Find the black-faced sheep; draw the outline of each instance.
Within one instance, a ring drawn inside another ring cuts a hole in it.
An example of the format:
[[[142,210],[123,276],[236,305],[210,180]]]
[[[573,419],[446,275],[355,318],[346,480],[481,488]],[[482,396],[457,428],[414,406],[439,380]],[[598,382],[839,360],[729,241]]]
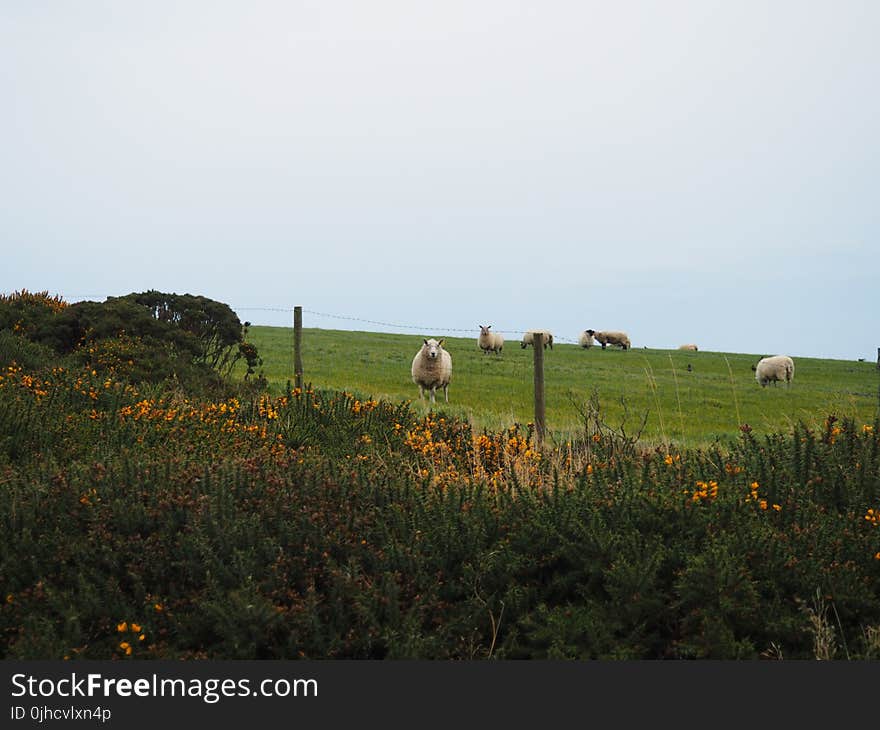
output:
[[[600,344],[603,350],[605,349],[608,344],[620,346],[624,350],[631,349],[631,341],[625,332],[613,331],[596,331],[589,329],[585,332],[594,337]]]
[[[593,336],[589,331],[585,331],[580,334],[579,340],[579,345],[583,348],[590,348],[595,344]]]
[[[448,402],[448,388],[452,374],[452,359],[450,353],[442,348],[444,340],[425,339],[422,346],[413,359],[411,369],[412,381],[419,386],[420,399],[424,399],[424,390],[428,389],[430,393],[430,402],[435,403],[435,392],[437,388],[443,388],[446,402]]]
[[[755,372],[757,381],[762,387],[766,386],[769,382],[784,382],[789,383],[792,381],[794,373],[794,364],[791,357],[782,355],[762,358],[753,368]]]
[[[480,334],[477,341],[479,347],[483,350],[484,354],[490,352],[501,353],[503,348],[504,338],[502,334],[489,332],[491,325],[487,326],[480,325]]]
[[[542,334],[542,338],[544,349],[546,349],[549,344],[550,349],[553,349],[553,334],[546,330],[529,330],[524,333],[521,343],[521,348],[524,349],[533,344],[535,335],[540,332]]]

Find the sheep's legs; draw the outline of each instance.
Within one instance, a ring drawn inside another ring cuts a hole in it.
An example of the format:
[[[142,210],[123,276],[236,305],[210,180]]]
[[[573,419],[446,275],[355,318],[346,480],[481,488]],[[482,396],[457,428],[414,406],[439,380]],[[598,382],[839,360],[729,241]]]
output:
[[[446,402],[448,403],[449,402],[448,395],[448,386],[444,384],[443,388]]]
[[[429,397],[431,403],[436,403],[435,393],[436,389],[436,386],[429,388]],[[424,400],[425,396],[423,387],[419,385],[420,399]],[[443,386],[445,397],[446,395],[446,402],[448,402],[448,393],[447,386]]]

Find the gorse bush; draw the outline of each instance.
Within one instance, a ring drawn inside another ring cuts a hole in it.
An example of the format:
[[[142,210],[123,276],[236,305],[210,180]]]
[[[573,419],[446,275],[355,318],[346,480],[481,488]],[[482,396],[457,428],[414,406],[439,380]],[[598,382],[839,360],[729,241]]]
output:
[[[50,294],[46,291],[35,293],[23,290],[7,295],[0,295],[0,331],[7,330],[27,337],[31,339],[39,339],[55,315],[63,311],[69,305],[59,296]]]
[[[608,429],[585,433],[582,441],[540,449],[527,426],[480,432],[440,411],[418,416],[408,407],[341,392],[288,389],[282,396],[220,393],[215,399],[178,385],[137,384],[115,375],[120,357],[110,349],[84,364],[34,371],[8,364],[0,374],[0,529],[0,656],[7,658],[564,658],[568,659],[816,657],[876,658],[880,623],[880,426],[831,417],[820,432],[802,428],[758,440],[746,429],[735,442],[702,450],[640,449]],[[98,370],[98,358],[117,364]]]
[[[256,346],[246,341],[247,328],[227,305],[204,297],[149,291],[120,297],[110,297],[104,302],[83,302],[69,304],[46,293],[34,294],[23,292],[0,298],[0,330],[5,338],[0,343],[0,365],[22,364],[33,347],[45,347],[53,354],[43,361],[58,365],[60,358],[71,359],[100,374],[123,379],[133,383],[157,383],[173,379],[191,389],[215,389],[228,377],[239,360],[243,358],[247,365],[246,377],[254,375],[261,362]],[[9,337],[20,337],[18,348],[11,347]]]

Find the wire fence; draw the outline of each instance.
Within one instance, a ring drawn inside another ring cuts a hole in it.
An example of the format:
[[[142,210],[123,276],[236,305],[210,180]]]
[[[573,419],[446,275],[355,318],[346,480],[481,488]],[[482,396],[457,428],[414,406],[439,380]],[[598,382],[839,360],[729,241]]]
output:
[[[421,332],[442,332],[478,334],[478,328],[442,327],[388,322],[360,317],[352,315],[322,312],[303,308],[301,312],[315,317],[360,323],[400,330],[411,330]],[[247,306],[245,307],[232,307],[237,311],[257,311],[293,313],[294,308],[278,308]],[[493,332],[506,335],[514,335],[519,336],[528,330],[537,328],[523,328],[518,330],[508,329],[492,329]],[[572,344],[577,344],[576,340],[553,335],[554,342],[560,342]]]

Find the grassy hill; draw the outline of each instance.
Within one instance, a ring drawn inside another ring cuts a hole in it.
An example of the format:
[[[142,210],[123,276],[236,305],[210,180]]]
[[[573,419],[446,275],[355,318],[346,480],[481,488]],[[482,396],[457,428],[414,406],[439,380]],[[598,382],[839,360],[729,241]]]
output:
[[[595,389],[606,423],[634,434],[647,414],[642,440],[651,445],[671,441],[681,445],[700,445],[737,434],[740,424],[748,423],[757,434],[790,429],[798,420],[818,428],[829,414],[851,417],[870,424],[877,414],[879,375],[875,363],[807,358],[795,358],[795,378],[791,386],[759,387],[750,368],[761,356],[778,353],[750,354],[647,349],[621,350],[583,349],[575,345],[559,344],[545,356],[547,427],[555,439],[569,438],[583,430],[581,413]],[[410,363],[421,342],[422,336],[316,329],[303,329],[303,361],[305,381],[317,388],[342,389],[366,396],[397,401],[413,401],[416,408],[428,411],[430,406],[418,404],[418,390],[410,378]],[[476,428],[496,429],[533,420],[533,351],[521,349],[518,340],[509,338],[502,356],[483,355],[476,345],[476,331],[471,338],[446,338],[445,345],[452,355],[454,367],[449,404],[438,402],[436,409],[468,419]],[[250,338],[258,347],[264,362],[264,372],[274,391],[280,391],[293,376],[293,332],[291,328],[253,326]]]

